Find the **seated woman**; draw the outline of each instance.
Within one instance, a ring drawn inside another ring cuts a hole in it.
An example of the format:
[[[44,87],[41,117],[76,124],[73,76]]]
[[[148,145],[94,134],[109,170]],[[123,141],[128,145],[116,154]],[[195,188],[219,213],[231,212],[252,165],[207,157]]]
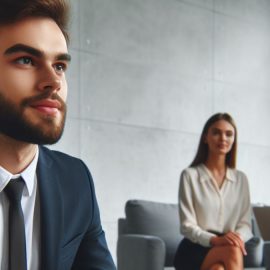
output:
[[[236,161],[237,139],[237,130],[234,121],[230,115],[226,113],[219,113],[212,116],[206,123],[202,132],[197,153],[189,168],[185,169],[181,175],[179,193],[179,207],[181,226],[181,232],[185,237],[181,242],[176,253],[174,263],[177,270],[243,270],[243,258],[246,254],[245,246],[245,242],[252,238],[251,225],[251,209],[248,182],[246,175],[242,172],[235,169]]]

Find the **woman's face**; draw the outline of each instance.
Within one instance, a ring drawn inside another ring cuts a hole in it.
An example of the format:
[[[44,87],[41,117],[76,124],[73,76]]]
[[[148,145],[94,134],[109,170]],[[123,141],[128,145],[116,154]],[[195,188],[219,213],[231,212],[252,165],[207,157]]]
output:
[[[208,146],[208,148],[209,154],[220,155],[225,155],[230,152],[231,149],[235,139],[235,130],[233,126],[228,122],[225,120],[219,120],[210,126],[207,133],[205,137],[205,142]]]

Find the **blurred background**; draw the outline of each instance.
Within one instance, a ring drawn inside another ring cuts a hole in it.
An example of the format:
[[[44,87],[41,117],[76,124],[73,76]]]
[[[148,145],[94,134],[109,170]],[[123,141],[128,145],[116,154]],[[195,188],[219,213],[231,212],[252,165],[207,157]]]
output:
[[[239,137],[238,168],[244,171],[249,177],[252,203],[270,204],[270,177],[269,173],[270,159],[270,9],[270,0],[76,0],[72,0],[71,37],[70,52],[72,56],[72,63],[67,75],[69,83],[68,114],[66,126],[62,140],[51,148],[63,151],[83,159],[90,169],[94,179],[103,225],[112,255],[116,259],[117,219],[124,216],[124,204],[129,199],[142,199],[176,203],[180,172],[189,165],[195,154],[203,125],[212,114],[218,112],[229,112],[235,119],[238,126]]]

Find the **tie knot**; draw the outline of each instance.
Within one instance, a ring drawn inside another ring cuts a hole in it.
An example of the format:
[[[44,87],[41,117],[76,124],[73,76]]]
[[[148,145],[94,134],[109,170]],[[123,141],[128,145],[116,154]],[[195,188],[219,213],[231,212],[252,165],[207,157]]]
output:
[[[22,193],[24,186],[24,182],[22,178],[20,176],[20,178],[12,180],[10,180],[8,184],[5,188],[4,190],[8,197],[11,202],[19,202],[21,201]]]

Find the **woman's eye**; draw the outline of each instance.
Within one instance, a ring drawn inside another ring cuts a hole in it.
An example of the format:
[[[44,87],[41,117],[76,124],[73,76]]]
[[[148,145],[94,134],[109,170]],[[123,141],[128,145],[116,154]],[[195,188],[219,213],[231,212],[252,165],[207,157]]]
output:
[[[218,130],[214,129],[212,132],[213,135],[218,135],[220,132]]]
[[[22,65],[33,65],[33,62],[31,58],[29,57],[21,57],[17,59],[16,60],[15,62]]]

